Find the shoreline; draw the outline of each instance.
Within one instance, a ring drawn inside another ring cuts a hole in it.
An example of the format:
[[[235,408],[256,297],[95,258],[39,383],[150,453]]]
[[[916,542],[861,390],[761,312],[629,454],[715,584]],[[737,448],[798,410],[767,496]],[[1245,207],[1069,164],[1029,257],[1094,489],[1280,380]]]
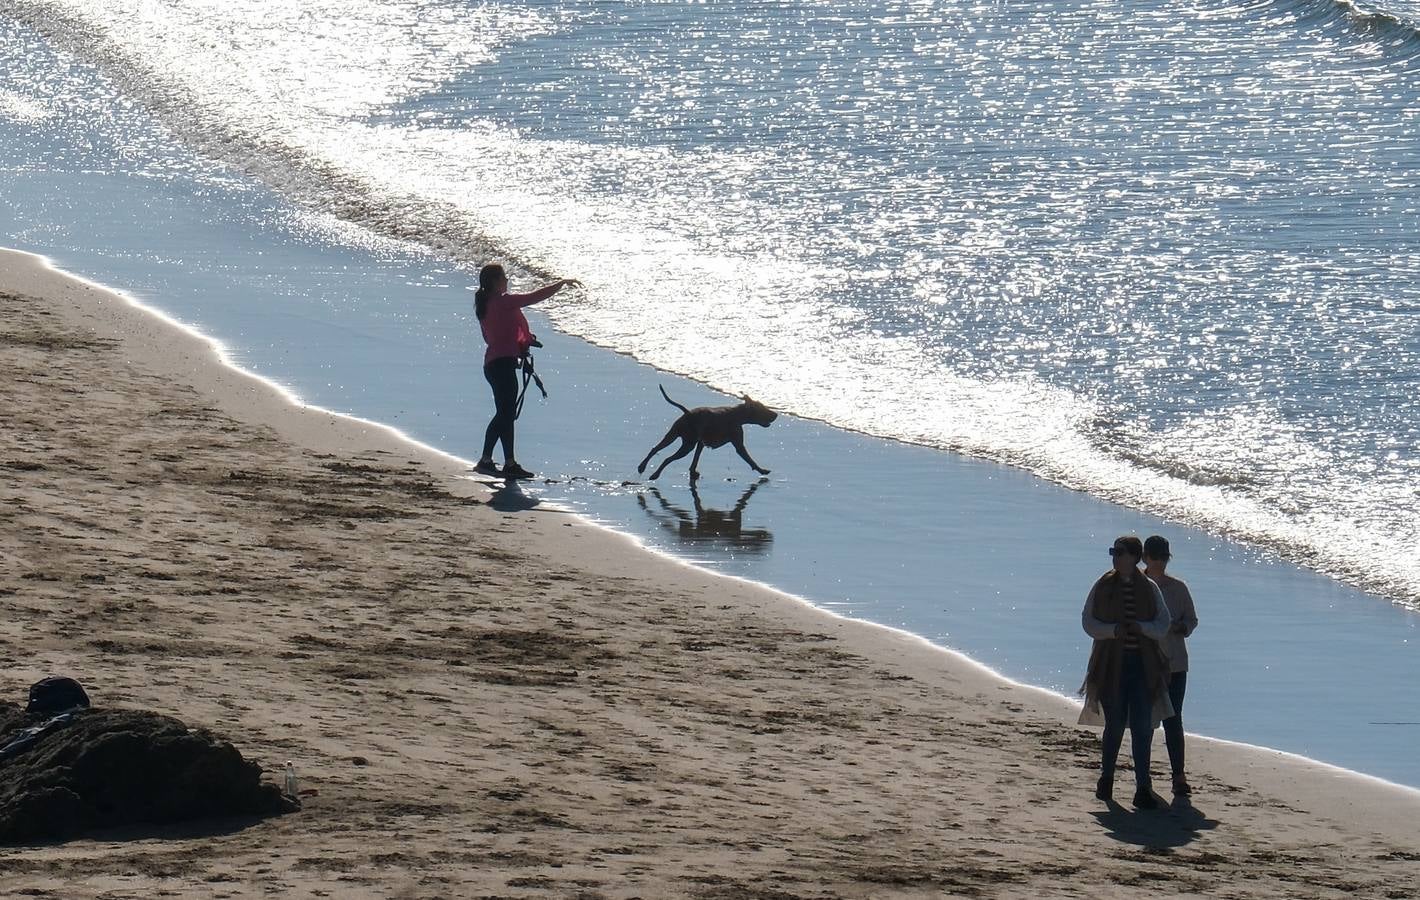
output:
[[[983,661],[1009,677],[1071,695],[1088,652],[1078,625],[1078,587],[1098,576],[1099,548],[1120,532],[1163,533],[1175,538],[1175,571],[1207,605],[1207,637],[1198,643],[1189,725],[1198,731],[1290,751],[1420,788],[1420,766],[1404,728],[1372,726],[1377,720],[1420,720],[1420,702],[1400,692],[1375,693],[1370,683],[1404,684],[1418,664],[1415,614],[1283,562],[1264,551],[1065,489],[1009,467],[841,431],[786,415],[750,444],[776,475],[762,487],[748,481],[733,454],[710,454],[698,498],[686,492],[682,470],[654,486],[625,482],[662,427],[667,413],[657,383],[690,406],[723,404],[725,396],[550,330],[550,396],[518,425],[531,467],[549,478],[535,492],[701,565],[768,583],[848,615],[899,626]],[[102,284],[113,284],[224,341],[240,364],[289,385],[311,403],[395,426],[427,444],[471,455],[481,443],[485,406],[466,294],[467,274],[417,250],[359,239],[331,223],[314,223],[265,190],[243,183],[222,196],[123,173],[94,179],[77,171],[47,171],[8,197],[27,246]],[[1035,556],[1022,564],[1007,556],[1014,597],[1000,593],[999,548],[1018,546],[1022,522],[1035,522]],[[94,229],[51,216],[44,199],[77,190],[87,196]],[[718,523],[734,525],[749,494],[743,534],[715,532]],[[1261,629],[1276,636],[1264,645],[1246,638]],[[874,521],[898,523],[895,531],[861,526]],[[56,229],[61,237],[48,245],[33,242]],[[172,245],[175,227],[189,237]],[[1312,716],[1319,697],[1327,714]]]
[[[208,348],[219,364],[239,377],[256,382],[253,398],[263,389],[277,393],[288,410],[328,417],[328,423],[347,422],[359,429],[372,429],[387,436],[393,444],[380,443],[380,449],[412,448],[445,466],[446,475],[465,480],[487,491],[489,486],[483,476],[471,476],[473,461],[421,441],[391,425],[307,403],[296,394],[276,381],[244,368],[234,361],[222,342],[117,289],[63,270],[41,254],[0,247],[0,261],[11,254],[29,258],[44,271],[121,300],[125,305]],[[930,652],[945,654],[956,664],[972,667],[985,676],[1022,690],[1039,693],[1047,702],[1065,704],[1078,713],[1080,700],[1050,689],[1012,678],[969,654],[933,643],[930,639],[909,630],[834,611],[815,604],[811,599],[750,577],[718,571],[649,544],[634,534],[597,521],[570,509],[540,499],[539,508],[575,518],[579,523],[630,543],[634,552],[647,553],[675,566],[683,566],[703,577],[731,579],[751,589],[768,593],[818,614],[919,643]],[[1420,798],[1420,789],[1280,748],[1243,741],[1188,732],[1189,739],[1206,741],[1277,756],[1364,780]],[[304,444],[314,437],[301,425],[296,426]],[[325,448],[338,452],[349,449],[342,441]],[[270,408],[260,412],[262,419],[271,417]],[[1030,477],[1040,477],[1026,470],[1017,470]],[[255,399],[256,407],[265,407],[263,400]],[[863,434],[872,440],[892,440]],[[828,423],[816,423],[833,429]]]
[[[1420,885],[1420,856],[1397,848],[1409,848],[1420,792],[1291,754],[1191,737],[1192,758],[1199,761],[1192,819],[1177,811],[1160,815],[1119,813],[1117,821],[1092,796],[1091,753],[1097,754],[1097,732],[1072,726],[1079,707],[1052,692],[1011,681],[958,652],[931,645],[926,639],[812,606],[802,599],[751,580],[722,576],[641,545],[641,541],[561,510],[502,512],[489,506],[487,488],[467,478],[457,459],[383,425],[293,404],[289,392],[222,359],[218,344],[122,295],[63,274],[40,256],[0,251],[0,292],[36,297],[69,328],[91,330],[101,341],[114,341],[125,361],[156,385],[175,381],[194,389],[203,407],[237,424],[271,431],[274,436],[251,453],[284,460],[297,453],[327,454],[353,475],[369,469],[367,489],[386,492],[402,473],[417,470],[447,502],[485,527],[473,532],[496,539],[481,563],[534,559],[538,591],[566,593],[557,596],[572,611],[589,616],[600,611],[580,604],[579,593],[615,597],[634,583],[636,602],[621,598],[616,613],[622,620],[590,631],[571,613],[558,628],[611,651],[610,662],[590,656],[580,662],[589,673],[603,667],[626,669],[608,678],[624,695],[604,709],[595,704],[607,687],[593,684],[573,700],[563,700],[566,715],[550,719],[564,742],[570,732],[587,727],[588,709],[596,707],[598,720],[621,723],[618,707],[664,741],[684,727],[700,733],[701,740],[676,742],[682,758],[699,757],[700,766],[742,775],[702,787],[700,800],[731,816],[714,824],[760,846],[709,862],[745,875],[767,878],[784,868],[796,854],[853,861],[829,867],[816,887],[856,896],[889,886],[1066,893],[1053,866],[1114,852],[1119,846],[1173,846],[1220,856],[1225,862],[1173,867],[1181,880],[1175,887],[1195,890],[1192,879],[1225,878],[1231,884],[1248,873],[1252,892],[1245,896],[1295,896],[1299,887],[1281,872],[1271,873],[1254,858],[1259,850],[1305,847],[1329,872],[1346,871],[1358,879],[1378,877],[1381,869],[1388,884]],[[770,756],[780,784],[793,784],[771,806],[810,823],[837,822],[847,804],[864,806],[896,830],[867,840],[817,842],[799,823],[764,832],[752,821],[764,784],[738,796]],[[688,882],[672,879],[700,869],[681,854],[696,842],[683,835],[655,842],[649,858],[617,871],[639,889],[689,894]],[[605,792],[609,783],[639,785],[659,799],[643,806],[656,809],[686,786],[687,771],[678,777],[621,781],[583,771],[544,780],[560,789],[589,796]],[[1003,841],[1024,833],[1032,850],[1014,867],[1001,862],[947,874],[925,861],[955,853],[980,853],[982,840]],[[492,722],[473,716],[453,729],[465,737],[440,752],[451,753],[474,734],[495,746],[517,740],[518,684],[502,685],[508,694]],[[195,720],[227,707],[207,696],[213,686],[201,681],[182,689],[152,689],[147,697],[135,682],[125,689],[135,698],[177,704],[171,711],[185,719],[190,708]],[[264,703],[227,718],[245,729],[255,729],[258,754],[273,769],[274,740],[291,739],[292,726],[275,722]],[[1136,857],[1115,859],[1088,875],[1093,893],[1128,892],[1124,876],[1144,864]],[[239,833],[243,842],[302,840],[301,813]],[[360,783],[332,770],[328,759],[316,770],[353,809],[370,798]],[[8,851],[0,860],[12,862],[18,853],[41,866],[32,877],[74,886],[62,872],[43,871],[65,848]],[[76,661],[84,656],[84,644],[52,634],[45,640],[53,659]],[[330,870],[283,868],[280,875],[299,891],[330,877]],[[638,607],[670,594],[692,602],[689,610],[663,601],[660,613],[675,624],[637,617]],[[406,766],[435,766],[417,740],[388,752]],[[758,691],[779,698],[779,713],[732,724],[744,711],[775,712],[756,707]],[[0,595],[11,606],[28,597],[35,582],[8,579]],[[412,606],[431,616],[438,596],[416,583],[402,587],[418,600]],[[303,541],[324,541],[329,523],[286,524]],[[494,568],[483,573],[511,597],[519,591],[517,576]],[[736,646],[735,628],[747,624],[776,639],[760,638],[755,647]],[[329,650],[315,626],[297,651],[315,658]],[[28,494],[27,508],[42,513],[64,496],[53,492]],[[468,572],[457,572],[461,557],[451,552],[438,557],[468,594]],[[641,812],[608,821],[649,842],[653,816],[642,829],[628,826]],[[677,670],[677,678],[705,676],[687,694],[681,681],[658,682],[658,668]],[[382,539],[396,549],[412,542],[398,519]],[[638,694],[615,679],[656,682],[666,695]],[[763,853],[769,835],[793,848],[789,862],[773,853]],[[521,823],[535,841],[569,828]],[[174,609],[200,620],[200,613],[222,616],[173,598]],[[787,883],[810,886],[812,866],[796,868]],[[422,769],[423,779],[444,778],[454,754],[432,769]],[[623,855],[616,865],[629,865],[636,853],[602,855],[587,871]],[[221,633],[200,627],[186,639],[220,641]],[[471,527],[436,510],[439,528]],[[872,873],[899,868],[905,880],[874,880]],[[123,844],[99,841],[84,850],[102,855]],[[609,749],[589,738],[574,757]],[[621,896],[618,878],[603,879],[599,889]],[[434,708],[463,709],[458,696],[443,698]],[[1346,856],[1361,847],[1376,850],[1368,862]],[[904,859],[905,847],[931,849],[931,855]],[[220,550],[196,540],[192,553],[212,555]],[[260,630],[244,614],[225,624]],[[713,679],[699,668],[734,663]],[[523,597],[524,613],[538,608],[541,596]],[[7,628],[6,650],[15,650],[16,623]],[[479,772],[460,774],[466,787],[480,784]],[[1156,739],[1155,773],[1161,772],[1162,738]],[[841,721],[836,710],[872,711]],[[546,683],[522,686],[533,691],[564,690]],[[495,873],[499,880],[479,883],[506,885],[510,868]],[[223,656],[225,666],[242,669],[241,658]],[[338,729],[323,740],[353,742]],[[282,683],[279,665],[262,675]],[[378,711],[381,701],[364,699],[366,712]],[[347,568],[360,560],[351,556],[333,558]],[[165,624],[193,629],[180,615]],[[438,619],[448,629],[459,627],[455,617]],[[1038,748],[1043,739],[1057,743],[1051,753]],[[341,591],[327,596],[338,613]],[[439,828],[429,842],[450,841]],[[139,669],[147,670],[146,653],[137,653]],[[1228,880],[1225,870],[1236,861],[1238,874]],[[660,649],[637,653],[638,641]],[[12,675],[11,694],[26,680]],[[790,659],[790,678],[776,685]],[[298,607],[282,608],[281,617],[294,616]],[[518,876],[557,879],[535,866],[540,874]],[[301,585],[314,591],[319,574]],[[928,815],[917,804],[941,806]],[[246,753],[240,735],[227,734]],[[192,588],[190,575],[175,581]]]

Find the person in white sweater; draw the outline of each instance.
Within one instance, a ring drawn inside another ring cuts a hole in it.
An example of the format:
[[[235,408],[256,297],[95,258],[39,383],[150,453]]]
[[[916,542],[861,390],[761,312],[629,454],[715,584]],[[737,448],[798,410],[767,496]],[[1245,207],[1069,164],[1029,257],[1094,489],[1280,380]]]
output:
[[[1172,773],[1172,789],[1176,796],[1187,796],[1192,793],[1185,775],[1185,751],[1184,730],[1181,716],[1187,680],[1188,660],[1186,641],[1198,624],[1194,603],[1187,585],[1182,581],[1166,574],[1165,569],[1172,556],[1168,539],[1158,535],[1147,537],[1143,545],[1146,575],[1158,585],[1164,597],[1172,618],[1169,630],[1161,645],[1169,661],[1170,676],[1168,691],[1174,714],[1162,722]]]

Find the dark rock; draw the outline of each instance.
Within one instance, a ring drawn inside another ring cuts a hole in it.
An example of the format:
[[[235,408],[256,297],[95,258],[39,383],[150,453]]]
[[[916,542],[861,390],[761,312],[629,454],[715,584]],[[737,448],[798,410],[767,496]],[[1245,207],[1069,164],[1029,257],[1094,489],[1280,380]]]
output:
[[[132,825],[162,825],[223,817],[274,815],[297,808],[275,785],[260,783],[261,766],[244,759],[232,744],[203,729],[191,728],[174,718],[143,710],[119,709],[87,709],[77,712],[69,724],[42,734],[32,745],[0,762],[0,844],[64,840],[99,830]],[[0,748],[29,728],[45,720],[28,718],[18,706],[0,702]]]

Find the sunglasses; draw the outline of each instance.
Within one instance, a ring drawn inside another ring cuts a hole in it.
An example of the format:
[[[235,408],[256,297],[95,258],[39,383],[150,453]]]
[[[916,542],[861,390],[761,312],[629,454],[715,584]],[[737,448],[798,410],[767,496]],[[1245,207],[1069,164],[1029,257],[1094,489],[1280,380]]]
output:
[[[1108,552],[1111,557],[1122,556],[1135,556],[1136,554],[1125,548],[1113,546],[1109,548]]]

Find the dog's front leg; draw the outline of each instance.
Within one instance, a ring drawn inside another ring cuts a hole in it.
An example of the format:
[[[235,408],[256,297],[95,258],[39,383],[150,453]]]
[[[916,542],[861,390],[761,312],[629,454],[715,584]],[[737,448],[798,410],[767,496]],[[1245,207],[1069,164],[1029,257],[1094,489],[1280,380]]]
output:
[[[692,483],[700,477],[698,471],[698,463],[701,454],[705,446],[704,442],[696,442],[694,454],[691,462],[689,475]]]
[[[735,449],[739,456],[757,472],[762,475],[766,475],[770,474],[770,470],[760,467],[752,458],[744,445],[743,440],[741,439],[732,442]]]

